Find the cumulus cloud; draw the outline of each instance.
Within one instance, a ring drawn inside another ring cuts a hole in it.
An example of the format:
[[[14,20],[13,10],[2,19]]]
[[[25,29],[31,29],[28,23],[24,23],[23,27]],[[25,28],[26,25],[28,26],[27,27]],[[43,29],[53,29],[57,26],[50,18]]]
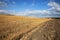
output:
[[[32,10],[30,11],[25,11],[25,13],[30,14],[42,14],[46,13],[49,14],[50,12],[46,10]]]
[[[51,2],[47,4],[52,7],[47,10],[53,10],[55,12],[59,12],[60,15],[60,4],[59,4],[55,2]]]
[[[43,16],[44,14],[47,15],[45,14],[50,14],[51,16],[50,11],[46,10],[27,10],[23,12],[18,12],[16,15],[28,16],[30,16],[39,17],[37,15]]]

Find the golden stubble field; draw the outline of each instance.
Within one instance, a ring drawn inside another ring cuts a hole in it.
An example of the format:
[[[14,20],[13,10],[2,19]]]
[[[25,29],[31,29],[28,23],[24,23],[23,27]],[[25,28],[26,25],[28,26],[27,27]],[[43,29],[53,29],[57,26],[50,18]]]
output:
[[[43,23],[47,21],[51,20],[53,19],[43,18],[37,18],[29,17],[17,16],[12,16],[4,15],[0,15],[0,40],[18,40],[14,38],[16,38],[19,37],[17,36],[27,32],[30,30],[34,29],[35,28],[42,23]],[[30,32],[29,34],[31,34]],[[21,37],[22,36],[20,36],[20,37]]]

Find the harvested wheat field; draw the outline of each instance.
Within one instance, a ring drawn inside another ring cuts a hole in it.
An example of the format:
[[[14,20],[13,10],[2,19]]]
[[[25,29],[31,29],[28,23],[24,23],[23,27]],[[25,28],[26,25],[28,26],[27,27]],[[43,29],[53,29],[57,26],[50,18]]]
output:
[[[41,18],[34,18],[30,17],[16,16],[12,16],[4,15],[0,15],[0,40],[60,40],[60,19],[55,19]]]

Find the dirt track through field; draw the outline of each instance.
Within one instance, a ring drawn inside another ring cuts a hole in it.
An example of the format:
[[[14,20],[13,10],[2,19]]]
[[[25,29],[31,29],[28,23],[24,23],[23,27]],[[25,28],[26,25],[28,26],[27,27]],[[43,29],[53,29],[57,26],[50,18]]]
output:
[[[60,40],[60,19],[33,19],[33,18],[30,19],[30,18],[25,18],[25,17],[22,18],[22,17],[20,18],[20,17],[11,17],[12,16],[8,17],[8,16],[6,18],[4,18],[5,16],[4,17],[3,16],[0,18],[1,20],[0,20],[0,40]],[[3,18],[2,17],[3,17]]]
[[[46,22],[45,22],[38,26],[33,30],[29,32],[27,33],[29,34],[25,33],[27,34],[23,36],[20,40],[60,40],[60,22],[59,24],[60,19],[53,19],[55,20],[50,20]],[[42,25],[42,26],[41,27],[41,25]]]

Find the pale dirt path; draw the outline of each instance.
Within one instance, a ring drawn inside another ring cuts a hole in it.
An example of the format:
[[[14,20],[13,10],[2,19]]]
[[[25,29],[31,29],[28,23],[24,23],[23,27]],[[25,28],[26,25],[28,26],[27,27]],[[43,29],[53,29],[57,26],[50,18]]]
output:
[[[60,22],[60,19],[54,19],[54,20],[51,20],[41,24],[41,25],[37,26],[38,27],[33,30],[32,31],[28,32],[28,34],[26,33],[25,36],[22,37],[22,39],[19,40],[60,40],[60,23],[59,22]],[[42,25],[42,26],[41,26]]]
[[[41,21],[41,23],[37,25],[33,27],[31,28],[33,29],[28,30],[24,33],[20,34],[17,36],[16,36],[14,40],[26,40],[24,39],[28,37],[34,32],[40,28],[41,27],[37,27],[40,26],[38,25],[43,26],[40,24],[50,20],[52,19],[48,19],[44,21]],[[29,28],[28,27],[28,29],[29,29]],[[26,36],[27,34],[27,37]]]
[[[19,35],[13,38],[16,38],[12,40],[26,40],[24,38],[24,36],[27,36],[25,35],[30,36],[32,33],[33,32],[39,29],[38,28],[37,26],[39,25],[42,26],[41,23],[43,23],[47,21],[51,20],[53,19],[46,19],[44,20],[36,21],[32,24],[36,24],[34,26],[30,26],[30,27],[25,30],[27,31],[23,30],[26,31],[21,34],[17,34]],[[25,28],[26,28],[26,27],[25,26]],[[27,35],[27,34],[28,34],[29,35]],[[28,37],[26,37],[26,38],[27,38]],[[21,38],[22,38],[23,39],[21,39]]]

